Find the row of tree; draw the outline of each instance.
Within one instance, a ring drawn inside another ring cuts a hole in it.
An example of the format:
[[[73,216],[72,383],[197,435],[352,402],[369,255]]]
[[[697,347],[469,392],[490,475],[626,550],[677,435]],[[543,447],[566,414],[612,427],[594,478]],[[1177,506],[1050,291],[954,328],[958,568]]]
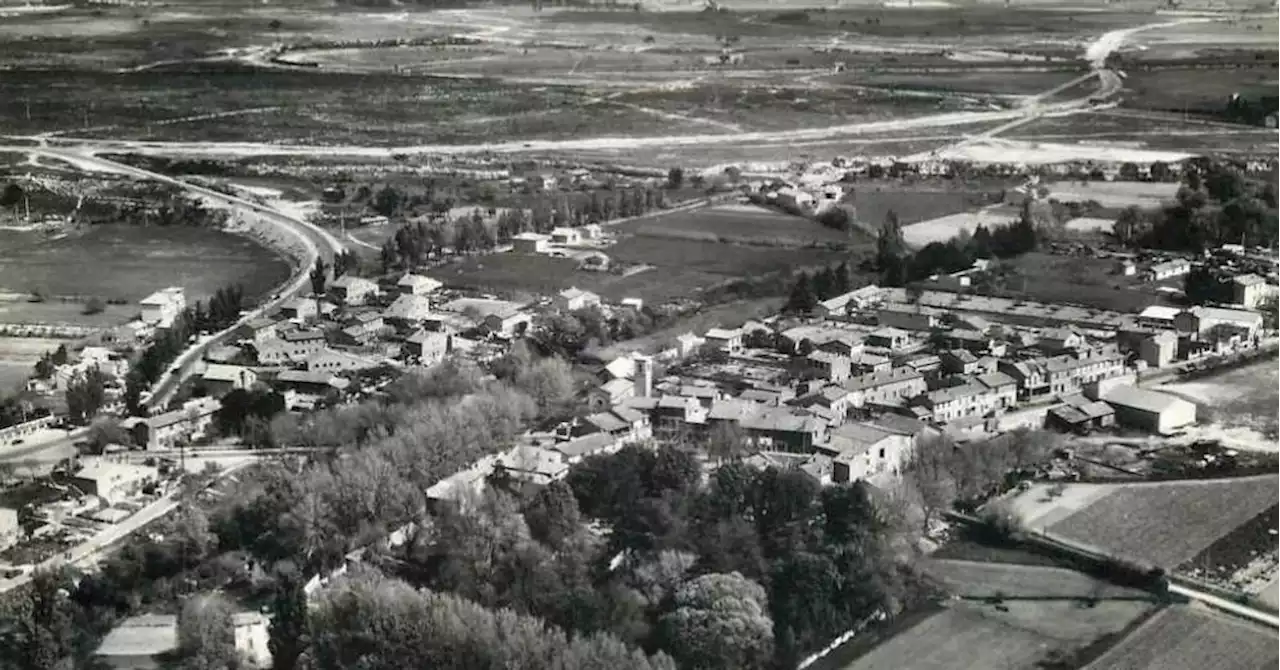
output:
[[[945,242],[932,242],[913,252],[906,246],[899,218],[891,211],[877,238],[875,266],[879,272],[882,286],[900,286],[938,274],[952,273],[971,267],[975,259],[1012,258],[1035,250],[1039,243],[1041,231],[1052,224],[1052,213],[1046,204],[1028,200],[1024,203],[1018,219],[1011,224],[993,226],[979,225],[972,234],[963,233]]]
[[[838,265],[825,267],[811,275],[802,271],[797,275],[791,291],[782,311],[793,314],[805,314],[816,308],[819,302],[847,293],[853,289],[853,281],[847,261]]]
[[[1130,247],[1202,252],[1228,243],[1267,247],[1274,246],[1280,238],[1280,221],[1277,217],[1277,189],[1274,179],[1250,180],[1238,168],[1222,162],[1199,161],[1187,164],[1176,200],[1156,210],[1145,210],[1131,206],[1120,213],[1113,227],[1113,235],[1118,242]]]

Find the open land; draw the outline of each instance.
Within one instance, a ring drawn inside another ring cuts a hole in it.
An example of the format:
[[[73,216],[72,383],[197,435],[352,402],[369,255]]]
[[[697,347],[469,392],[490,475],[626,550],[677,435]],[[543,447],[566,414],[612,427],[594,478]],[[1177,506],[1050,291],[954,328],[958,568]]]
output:
[[[27,236],[19,238],[0,230],[0,236],[14,242],[0,245],[0,292],[29,294],[37,291],[46,296],[97,297],[104,300],[115,299],[132,303],[165,286],[184,286],[189,302],[208,299],[218,288],[240,283],[249,295],[258,295],[281,283],[289,274],[288,264],[250,240],[220,231],[189,227],[144,227],[117,225],[102,225],[56,240]],[[40,322],[52,317],[42,303],[12,304],[0,308],[0,321]],[[80,322],[73,309],[61,308],[67,318]],[[128,318],[133,312],[113,315]]]
[[[1226,670],[1246,670],[1275,667],[1280,658],[1277,648],[1275,631],[1263,628],[1193,605],[1174,605],[1166,608],[1152,617],[1094,662],[1087,666],[1088,670],[1141,670],[1152,668],[1167,670],[1200,670],[1207,668]]]
[[[755,205],[721,205],[709,208],[647,218],[610,227],[612,231],[648,238],[665,238],[709,242],[723,242],[763,246],[804,247],[845,244],[851,241],[851,235],[822,225],[810,219],[781,213]],[[866,236],[855,232],[853,240],[866,242]]]
[[[1136,600],[1104,600],[1090,607],[1079,600],[1013,600],[1004,600],[1000,605],[958,602],[881,644],[867,654],[843,666],[846,670],[894,670],[906,667],[922,670],[965,668],[1030,668],[1059,655],[1069,655],[1105,637],[1119,633],[1153,607],[1152,603]]]
[[[0,336],[0,396],[6,395],[23,382],[32,372],[35,364],[44,353],[53,351],[66,341],[54,339],[5,337]]]
[[[1117,599],[1124,598],[1148,600],[1153,596],[1146,592],[1109,583],[1071,569],[964,560],[932,559],[923,568],[928,575],[941,581],[949,592],[957,596],[970,599],[1007,598],[1065,599],[1076,598]]]
[[[1280,492],[1280,476],[1264,476],[1214,480],[1124,484],[1069,484],[1061,497],[1048,496],[1048,485],[1034,485],[1013,500],[1014,509],[1028,526],[1059,537],[1131,559],[1169,568],[1180,565],[1194,557],[1217,540],[1272,506]]]
[[[1178,395],[1197,404],[1200,423],[1195,429],[1206,433],[1205,437],[1221,438],[1224,446],[1233,447],[1238,442],[1274,444],[1277,433],[1277,417],[1276,408],[1280,403],[1280,373],[1273,358],[1209,377],[1192,381],[1168,383],[1160,386],[1160,390]]]

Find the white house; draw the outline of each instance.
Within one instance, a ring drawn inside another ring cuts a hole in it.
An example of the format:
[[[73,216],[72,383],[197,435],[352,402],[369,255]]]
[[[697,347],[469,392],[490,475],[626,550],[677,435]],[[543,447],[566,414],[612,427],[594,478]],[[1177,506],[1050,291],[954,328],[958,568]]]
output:
[[[571,311],[575,311],[592,306],[597,306],[601,304],[601,297],[592,292],[573,287],[559,292],[556,301],[557,306],[562,310]]]
[[[512,239],[513,251],[520,253],[543,253],[547,251],[551,238],[547,235],[529,232],[514,235]]]
[[[451,338],[448,334],[441,332],[421,329],[406,339],[406,351],[411,355],[417,358],[421,365],[429,366],[439,362],[449,353],[451,345]]]
[[[120,502],[136,492],[149,482],[158,481],[158,470],[154,467],[96,460],[86,465],[71,478],[72,484],[88,495],[94,495],[110,504]]]
[[[169,287],[152,294],[141,301],[141,318],[143,322],[153,326],[165,328],[169,327],[186,306],[184,289],[180,287]]]
[[[362,304],[378,294],[378,285],[370,280],[350,275],[344,275],[331,283],[329,290],[337,300],[346,305],[357,305]]]
[[[388,321],[401,324],[408,324],[417,323],[425,320],[431,316],[430,303],[429,299],[419,294],[408,293],[398,296],[383,313],[384,318]]]
[[[1148,278],[1152,281],[1161,281],[1178,277],[1188,274],[1191,269],[1191,265],[1190,261],[1183,259],[1175,259],[1153,265],[1147,272]]]
[[[565,227],[557,227],[551,231],[551,242],[556,244],[572,246],[577,245],[582,243],[582,232],[575,228]]]
[[[422,275],[407,273],[397,281],[397,288],[402,294],[423,296],[440,289],[443,285],[441,282]]]

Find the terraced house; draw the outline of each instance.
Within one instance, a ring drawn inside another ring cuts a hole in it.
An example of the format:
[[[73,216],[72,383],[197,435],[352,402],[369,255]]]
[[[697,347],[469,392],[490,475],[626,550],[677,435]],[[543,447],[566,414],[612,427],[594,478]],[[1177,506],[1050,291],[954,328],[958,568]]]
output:
[[[1084,385],[1097,381],[1121,376],[1126,373],[1125,356],[1115,349],[1109,348],[1083,350],[1050,358],[1021,361],[1000,361],[997,369],[1017,381],[1019,400],[1027,400],[1073,394],[1081,391]]]

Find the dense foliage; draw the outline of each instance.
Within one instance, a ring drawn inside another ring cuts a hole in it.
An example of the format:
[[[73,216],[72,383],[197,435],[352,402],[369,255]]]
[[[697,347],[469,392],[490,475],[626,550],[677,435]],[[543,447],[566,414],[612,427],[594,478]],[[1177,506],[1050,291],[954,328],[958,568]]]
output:
[[[1024,202],[1020,216],[1016,222],[1003,226],[991,226],[979,225],[972,234],[959,235],[946,242],[932,242],[912,253],[903,239],[902,227],[896,215],[891,211],[877,238],[877,250],[874,263],[880,274],[881,286],[900,286],[938,274],[947,274],[970,268],[976,259],[1011,258],[1035,250],[1039,242],[1039,230],[1051,224],[1052,214],[1046,204],[1029,199]]]

